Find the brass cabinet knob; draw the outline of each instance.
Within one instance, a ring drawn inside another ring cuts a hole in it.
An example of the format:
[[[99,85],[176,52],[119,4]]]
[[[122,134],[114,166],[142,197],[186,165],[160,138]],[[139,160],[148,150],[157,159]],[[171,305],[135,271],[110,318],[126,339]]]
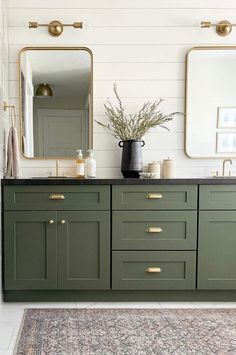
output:
[[[53,221],[52,219],[48,221],[49,224],[53,224],[54,223],[54,219]]]
[[[63,218],[60,222],[60,224],[65,224],[66,222]]]

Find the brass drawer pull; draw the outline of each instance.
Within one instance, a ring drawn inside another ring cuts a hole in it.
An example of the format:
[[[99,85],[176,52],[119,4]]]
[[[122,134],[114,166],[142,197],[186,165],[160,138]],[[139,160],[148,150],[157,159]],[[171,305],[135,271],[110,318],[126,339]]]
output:
[[[150,267],[145,270],[147,274],[148,273],[158,273],[162,272],[162,269],[158,267]]]
[[[158,227],[150,227],[146,229],[146,232],[151,233],[161,233],[163,231],[162,228]]]
[[[161,199],[163,196],[159,193],[149,193],[151,194],[147,194],[146,198],[149,199]]]
[[[49,199],[52,200],[64,200],[65,198],[66,197],[62,194],[51,194],[50,196],[49,194]]]
[[[49,224],[53,224],[54,223],[54,219],[53,221],[52,219],[48,221]]]
[[[60,222],[60,224],[65,224],[66,222],[63,218]]]

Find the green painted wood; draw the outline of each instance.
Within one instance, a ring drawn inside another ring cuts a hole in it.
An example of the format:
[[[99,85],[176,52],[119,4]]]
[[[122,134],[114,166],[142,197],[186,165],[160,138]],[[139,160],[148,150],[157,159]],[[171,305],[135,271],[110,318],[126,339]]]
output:
[[[63,289],[110,289],[110,213],[104,211],[94,212],[96,211],[84,212],[68,211],[66,212],[58,212],[58,288]],[[65,220],[65,224],[60,223],[61,220]]]
[[[5,210],[110,210],[110,186],[71,186],[59,185],[57,186],[4,186],[4,206]],[[50,200],[49,197],[51,193],[59,193],[65,196],[65,200]]]
[[[197,209],[197,185],[154,185],[142,186],[133,185],[124,186],[122,185],[112,186],[112,208],[115,210],[160,210]],[[159,199],[150,199],[146,197],[150,193],[160,193],[163,197]]]
[[[232,209],[236,209],[236,185],[201,185],[199,189],[199,209],[219,210]]]
[[[112,251],[112,290],[156,290],[191,289],[195,289],[196,259],[196,252],[192,251],[159,251]],[[147,273],[145,270],[150,267],[161,268],[161,273]]]
[[[198,271],[198,289],[202,290],[213,289],[227,289],[231,290],[236,289],[236,211],[200,211],[199,222]]]
[[[7,290],[14,290],[21,289],[25,290],[34,289],[55,289],[57,286],[57,255],[56,216],[56,212],[43,212],[38,211],[16,212],[4,212],[4,288]],[[49,224],[48,221],[52,219],[55,224]]]
[[[196,250],[197,234],[197,211],[137,211],[113,211],[112,226],[112,244],[113,250],[192,250]],[[156,233],[152,233],[148,232],[150,227],[159,227],[163,231]]]
[[[202,290],[147,290],[133,290],[129,291],[103,290],[92,290],[88,291],[82,290],[52,290],[50,291],[46,290],[42,291],[38,290],[28,291],[3,291],[3,296],[4,302],[90,302],[143,302],[163,302],[171,301],[180,302],[188,301],[223,302],[235,302],[236,296],[236,291],[220,290],[210,290],[206,291]]]

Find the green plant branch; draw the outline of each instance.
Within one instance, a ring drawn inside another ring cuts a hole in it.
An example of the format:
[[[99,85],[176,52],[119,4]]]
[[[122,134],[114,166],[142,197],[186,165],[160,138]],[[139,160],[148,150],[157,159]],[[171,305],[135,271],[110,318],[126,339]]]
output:
[[[117,85],[113,84],[113,89],[116,98],[118,102],[118,106],[114,107],[109,98],[104,105],[105,113],[108,118],[108,124],[102,123],[96,120],[97,123],[104,128],[109,130],[115,138],[123,141],[128,140],[140,140],[148,133],[151,128],[160,127],[169,130],[165,124],[173,120],[174,116],[181,115],[183,114],[179,112],[175,112],[165,115],[159,110],[159,106],[163,100],[161,98],[152,102],[149,101],[143,104],[143,105],[139,111],[133,114],[125,115],[125,110],[123,106],[117,90]]]

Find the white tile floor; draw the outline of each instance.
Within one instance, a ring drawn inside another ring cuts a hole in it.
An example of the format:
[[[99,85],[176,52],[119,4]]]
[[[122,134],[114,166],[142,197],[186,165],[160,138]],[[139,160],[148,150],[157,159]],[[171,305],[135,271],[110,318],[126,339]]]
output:
[[[12,355],[19,328],[21,323],[23,312],[25,308],[44,308],[48,307],[55,308],[55,307],[62,308],[208,308],[236,308],[236,302],[188,302],[149,302],[121,302],[117,303],[111,302],[86,302],[76,303],[72,302],[70,303],[10,303],[0,304],[0,355]]]

